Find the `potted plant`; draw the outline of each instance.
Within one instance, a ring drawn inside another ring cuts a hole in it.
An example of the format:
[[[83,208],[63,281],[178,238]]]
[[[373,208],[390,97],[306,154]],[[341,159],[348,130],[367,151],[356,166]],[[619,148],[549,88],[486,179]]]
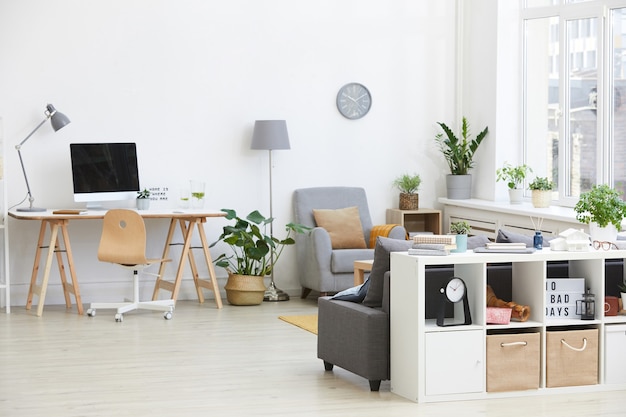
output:
[[[470,140],[470,128],[466,117],[462,117],[461,138],[459,139],[451,129],[444,123],[438,122],[439,126],[443,129],[444,133],[440,133],[436,135],[436,141],[447,163],[450,170],[450,174],[446,178],[448,198],[453,199],[466,199],[471,197],[471,177],[468,172],[474,165],[474,155],[480,145],[488,133],[488,127],[486,127],[474,138]]]
[[[456,242],[457,248],[450,252],[466,252],[467,248],[467,241],[468,235],[471,229],[469,223],[465,221],[459,221],[450,223],[450,233],[456,234]]]
[[[622,305],[623,309],[626,309],[626,281],[623,281],[619,286],[620,294],[621,292]]]
[[[590,191],[581,194],[574,208],[576,215],[576,219],[582,223],[589,225],[589,229],[593,240],[608,241],[612,241],[616,240],[618,231],[621,230],[621,223],[626,214],[626,203],[621,197],[621,193],[605,184],[593,186]]]
[[[549,207],[551,202],[552,196],[552,191],[554,187],[554,183],[546,177],[537,177],[529,184],[529,188],[532,193],[532,203],[535,208],[542,208]]]
[[[497,181],[503,181],[507,183],[509,194],[511,204],[517,204],[521,203],[523,192],[523,183],[526,177],[533,170],[525,164],[516,166],[513,166],[506,161],[503,166],[496,170],[497,177]]]
[[[393,185],[400,191],[399,204],[399,210],[417,210],[419,207],[419,195],[417,192],[421,183],[421,177],[417,174],[413,175],[405,174],[394,179]]]
[[[286,225],[287,236],[280,240],[267,232],[275,218],[266,218],[258,211],[254,211],[247,215],[245,219],[238,217],[236,211],[231,209],[222,209],[226,214],[226,220],[235,220],[235,223],[223,227],[223,232],[216,241],[208,247],[212,247],[219,242],[223,242],[231,248],[232,254],[221,253],[214,261],[216,265],[226,269],[229,277],[225,287],[228,302],[234,305],[258,305],[263,301],[265,290],[264,277],[271,274],[273,269],[281,255],[285,246],[296,244],[291,234],[306,232],[309,228],[299,224],[290,223]]]
[[[142,190],[144,191],[139,191],[137,197],[137,209],[140,210],[148,210],[150,205],[150,198],[151,192],[147,189]]]

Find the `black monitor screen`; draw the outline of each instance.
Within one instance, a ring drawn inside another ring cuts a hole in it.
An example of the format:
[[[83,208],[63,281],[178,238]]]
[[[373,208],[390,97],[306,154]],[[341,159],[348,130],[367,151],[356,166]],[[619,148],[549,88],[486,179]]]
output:
[[[139,191],[139,182],[136,143],[76,143],[70,145],[74,193],[99,193],[116,192]]]

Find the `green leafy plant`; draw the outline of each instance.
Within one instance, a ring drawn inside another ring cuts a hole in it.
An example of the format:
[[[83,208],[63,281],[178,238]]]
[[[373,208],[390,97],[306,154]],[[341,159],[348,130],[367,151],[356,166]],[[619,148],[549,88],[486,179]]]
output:
[[[401,193],[412,194],[417,192],[421,184],[421,180],[420,176],[416,174],[414,175],[404,174],[394,180],[393,185],[394,187],[398,188]]]
[[[622,283],[618,285],[618,287],[621,293],[626,293],[626,282],[622,282]]]
[[[458,221],[456,222],[452,222],[450,225],[450,233],[459,234],[465,234],[465,235],[469,234],[471,228],[468,222],[464,221]]]
[[[587,224],[591,222],[597,223],[599,227],[605,227],[609,224],[613,224],[618,230],[621,230],[621,223],[626,215],[626,203],[621,197],[621,193],[605,184],[600,185],[594,185],[590,191],[581,194],[574,208],[576,215],[576,219],[582,223]]]
[[[235,223],[223,227],[223,232],[215,242],[209,246],[212,247],[221,241],[231,247],[233,253],[229,255],[224,253],[218,256],[214,261],[216,265],[224,268],[232,274],[263,276],[270,275],[285,246],[295,244],[295,240],[291,237],[292,233],[303,233],[311,229],[307,226],[291,223],[286,224],[287,237],[280,239],[268,234],[267,230],[275,218],[266,218],[258,211],[254,211],[247,215],[245,219],[238,217],[236,211],[231,209],[222,209],[226,214],[226,219],[235,221]]]
[[[555,184],[546,177],[536,177],[529,185],[529,189],[534,190],[539,190],[548,191],[553,190]]]
[[[502,168],[496,170],[497,177],[497,181],[502,181],[506,182],[509,189],[517,189],[522,185],[524,180],[528,174],[532,172],[532,170],[529,166],[525,164],[516,166],[513,166],[507,162],[505,162]]]
[[[144,189],[143,191],[139,191],[137,197],[139,199],[147,199],[150,197],[151,193],[148,189]]]
[[[488,133],[488,126],[483,130],[474,138],[470,140],[470,127],[466,117],[462,117],[461,138],[460,140],[451,129],[445,124],[439,121],[438,123],[445,133],[436,134],[436,141],[448,165],[451,174],[456,175],[466,175],[474,165],[473,157],[478,148]]]

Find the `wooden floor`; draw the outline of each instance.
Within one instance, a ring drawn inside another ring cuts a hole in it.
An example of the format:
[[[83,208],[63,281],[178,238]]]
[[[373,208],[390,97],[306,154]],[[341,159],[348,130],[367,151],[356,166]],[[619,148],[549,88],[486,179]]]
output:
[[[294,297],[289,302],[267,303],[252,307],[234,307],[227,304],[219,311],[209,299],[203,306],[194,301],[178,302],[173,320],[167,321],[158,312],[134,312],[126,314],[123,323],[115,323],[112,311],[99,310],[96,317],[81,316],[60,306],[46,306],[40,318],[20,307],[14,307],[10,316],[0,312],[0,416],[5,417],[171,416],[175,417],[244,415],[249,416],[387,416],[519,416],[530,417],[551,416],[625,416],[626,391],[563,395],[426,404],[416,404],[389,392],[389,382],[383,382],[380,393],[370,392],[367,381],[339,368],[327,373],[316,356],[316,336],[278,319],[279,315],[316,314],[315,299],[303,301]]]

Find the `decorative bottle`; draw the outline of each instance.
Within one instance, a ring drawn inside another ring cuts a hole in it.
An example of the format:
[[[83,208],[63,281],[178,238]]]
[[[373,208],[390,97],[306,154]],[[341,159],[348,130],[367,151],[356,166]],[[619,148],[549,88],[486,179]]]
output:
[[[535,234],[533,238],[533,245],[535,249],[540,250],[542,249],[543,241],[543,237],[541,231],[535,231]]]

